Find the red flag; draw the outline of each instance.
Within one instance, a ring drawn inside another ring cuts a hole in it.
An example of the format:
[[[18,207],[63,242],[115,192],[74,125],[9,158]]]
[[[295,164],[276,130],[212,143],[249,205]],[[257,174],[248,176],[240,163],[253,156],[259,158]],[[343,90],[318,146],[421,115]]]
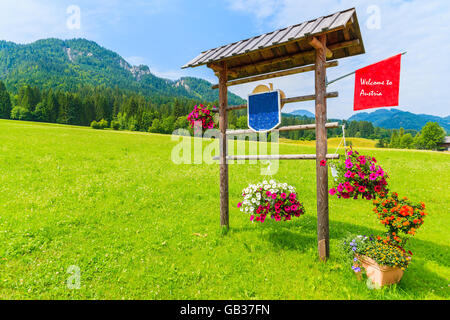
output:
[[[355,111],[363,110],[373,108],[397,106],[399,105],[400,72],[401,68],[401,54],[395,56],[372,65],[366,67],[356,71],[354,107]]]

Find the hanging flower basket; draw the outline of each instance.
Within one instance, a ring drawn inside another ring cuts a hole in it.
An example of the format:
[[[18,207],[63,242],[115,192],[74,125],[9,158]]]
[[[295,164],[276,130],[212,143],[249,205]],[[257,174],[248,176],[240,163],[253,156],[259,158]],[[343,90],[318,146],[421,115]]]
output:
[[[187,117],[188,122],[189,120],[190,127],[196,131],[195,133],[199,133],[200,129],[204,131],[215,128],[215,123],[213,118],[213,114],[212,110],[214,107],[209,106],[205,106],[201,104],[195,106],[191,113]]]
[[[361,155],[356,151],[351,149],[346,151],[347,158],[331,165],[334,168],[332,172],[335,179],[335,187],[329,190],[330,195],[336,195],[340,198],[348,199],[352,198],[357,200],[360,196],[363,199],[371,200],[384,195],[388,192],[388,184],[387,182],[388,176],[379,164],[377,164],[377,160],[373,157]]]
[[[295,188],[285,183],[280,183],[272,180],[268,182],[266,181],[256,184],[252,184],[242,191],[242,195],[245,200],[237,205],[241,212],[245,213],[250,215],[250,220],[254,222],[259,222],[264,223],[267,218],[277,221],[290,221],[294,217],[299,217],[305,213],[305,209],[303,205],[299,200]]]

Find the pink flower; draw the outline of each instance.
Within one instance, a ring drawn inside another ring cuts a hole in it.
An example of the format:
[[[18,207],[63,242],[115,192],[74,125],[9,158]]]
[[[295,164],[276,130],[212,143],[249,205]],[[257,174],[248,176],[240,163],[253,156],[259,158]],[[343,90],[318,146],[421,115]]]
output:
[[[369,178],[371,181],[375,181],[377,178],[377,174],[375,173],[371,173],[369,177]]]
[[[325,160],[321,160],[320,162],[320,166],[325,167],[327,163],[327,161]]]
[[[346,168],[349,169],[353,168],[354,165],[353,164],[351,161],[350,159],[350,161],[346,161]]]
[[[358,156],[358,161],[362,164],[360,165],[365,165],[366,163],[366,158],[364,156],[360,156],[359,158]]]
[[[296,212],[298,209],[298,205],[295,205],[295,204],[291,206],[291,210],[292,212]]]
[[[350,178],[352,174],[352,172],[351,171],[347,171],[345,175],[346,178]]]
[[[238,203],[237,208],[241,208],[242,207],[242,203]]]
[[[291,220],[291,216],[290,215],[286,215],[288,216],[285,216],[285,221],[290,221]]]
[[[340,183],[337,189],[338,192],[340,193],[344,190],[344,186]]]
[[[261,217],[260,221],[261,219],[261,223],[265,223],[264,222],[266,218],[266,214],[262,214]]]
[[[286,193],[283,193],[280,195],[281,199],[285,200],[287,197]]]
[[[291,193],[289,196],[290,199],[294,199],[295,201],[296,197],[297,197],[295,193]]]
[[[354,187],[353,186],[349,186],[346,188],[349,193],[352,193],[354,191]]]
[[[251,214],[250,221],[254,221],[255,217],[256,216],[252,215]]]
[[[275,193],[273,194],[272,195],[272,199],[275,200],[276,200],[277,196],[277,194]]]
[[[286,213],[290,213],[291,211],[291,207],[290,206],[286,206],[284,209]]]
[[[329,194],[333,196],[334,195],[336,194],[336,190],[337,189],[333,188],[329,190]]]
[[[281,216],[278,214],[277,213],[274,217],[277,222],[281,221]]]
[[[353,151],[350,151],[346,154],[349,156],[353,155]]]
[[[366,189],[364,186],[362,186],[358,188],[358,191],[361,193],[365,193]]]
[[[267,197],[271,197],[271,195],[272,195],[270,191],[267,191],[266,194]]]

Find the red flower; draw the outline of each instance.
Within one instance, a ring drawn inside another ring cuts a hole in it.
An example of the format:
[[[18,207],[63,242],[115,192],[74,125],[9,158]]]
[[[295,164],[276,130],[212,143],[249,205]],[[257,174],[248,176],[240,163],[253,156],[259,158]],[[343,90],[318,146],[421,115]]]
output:
[[[320,162],[320,166],[325,167],[327,164],[327,160],[321,160]]]

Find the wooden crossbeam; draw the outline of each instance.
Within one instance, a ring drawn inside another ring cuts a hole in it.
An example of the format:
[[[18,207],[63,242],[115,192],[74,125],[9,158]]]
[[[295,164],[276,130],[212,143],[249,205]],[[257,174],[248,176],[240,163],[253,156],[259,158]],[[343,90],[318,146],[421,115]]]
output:
[[[314,50],[309,50],[286,55],[281,57],[277,57],[272,59],[264,60],[257,62],[251,63],[251,66],[257,68],[273,64],[274,65],[285,61],[294,60],[298,58],[303,58],[307,56],[315,56],[316,49],[312,49]],[[355,40],[345,41],[330,45],[326,48],[332,51],[345,48],[361,45],[359,39]],[[240,72],[248,66],[248,64],[244,64],[242,65],[233,67],[228,69],[228,73],[234,77],[236,77]],[[209,67],[214,70],[218,68],[216,64],[208,64],[208,68]]]
[[[228,87],[248,83],[253,82],[270,79],[280,77],[297,74],[302,73],[313,71],[315,70],[315,65],[310,65],[308,66],[304,66],[290,69],[286,70],[273,72],[255,76],[249,77],[244,78],[236,80],[228,81],[227,84]],[[334,67],[338,67],[338,61],[331,61],[326,64],[326,68]],[[212,86],[212,89],[218,89],[219,85],[217,84]]]
[[[282,127],[279,128],[272,131],[279,132],[297,131],[304,130],[315,130],[316,128],[316,124],[309,124],[305,125],[298,125]],[[232,136],[243,135],[255,133],[254,131],[250,130],[227,130],[227,135]],[[328,123],[325,125],[327,129],[339,128],[340,124],[338,122],[334,122],[332,123]]]
[[[314,154],[292,154],[290,155],[239,155],[227,156],[227,160],[245,161],[246,160],[316,160],[317,156]],[[337,154],[327,154],[325,159],[332,160],[339,159],[341,155]],[[220,157],[215,156],[217,157],[213,157],[213,160],[220,160]]]
[[[310,101],[314,101],[317,97],[314,95],[304,95],[306,96],[301,96],[283,99],[281,101],[282,104],[300,102]],[[247,104],[242,104],[244,105],[227,106],[227,111],[239,110],[247,108]],[[336,98],[340,95],[339,94],[338,92],[331,92],[326,94],[326,98]],[[219,112],[218,108],[215,108],[211,111],[215,112]]]

